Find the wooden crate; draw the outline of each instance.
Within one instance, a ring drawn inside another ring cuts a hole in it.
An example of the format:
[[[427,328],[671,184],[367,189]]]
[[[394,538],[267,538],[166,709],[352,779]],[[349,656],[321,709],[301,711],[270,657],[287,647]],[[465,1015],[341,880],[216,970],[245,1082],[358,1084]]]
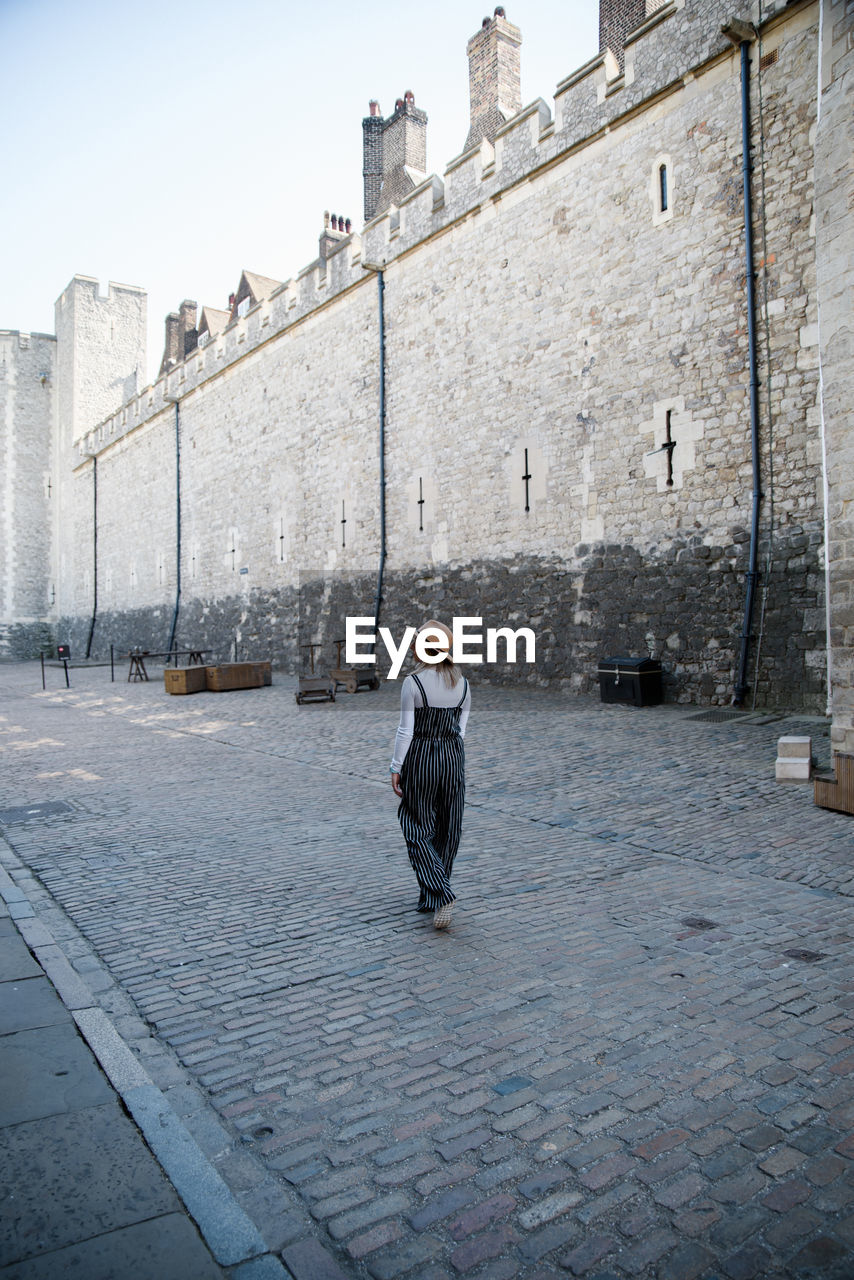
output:
[[[814,801],[817,806],[849,814],[854,814],[854,756],[841,753],[834,753],[833,760],[835,772],[833,777],[817,775],[814,781]]]
[[[270,664],[262,662],[240,662],[205,667],[207,690],[217,692],[261,687],[271,682],[271,675],[268,681],[265,668],[270,668]]]
[[[164,673],[164,683],[166,692],[176,695],[190,694],[207,690],[206,671],[204,667],[196,665],[186,668],[165,668]]]

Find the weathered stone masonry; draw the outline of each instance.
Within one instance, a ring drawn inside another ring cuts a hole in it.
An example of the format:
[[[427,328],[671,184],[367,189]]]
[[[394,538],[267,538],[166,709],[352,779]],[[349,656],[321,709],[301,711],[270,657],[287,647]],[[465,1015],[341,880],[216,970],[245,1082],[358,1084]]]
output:
[[[27,657],[51,638],[47,617],[55,601],[55,585],[50,574],[50,507],[57,495],[57,475],[53,469],[50,448],[55,391],[56,339],[50,335],[0,330],[0,526],[0,596],[3,602],[0,617],[0,651],[11,657]]]
[[[176,599],[176,408],[181,450],[182,586],[178,639],[297,664],[299,639],[322,639],[327,667],[346,612],[372,613],[379,557],[378,324],[375,267],[383,267],[386,328],[386,499],[388,532],[382,620],[396,630],[431,613],[483,616],[484,625],[532,624],[540,637],[537,666],[513,670],[512,679],[559,680],[580,691],[593,687],[598,659],[611,653],[660,654],[671,697],[728,703],[738,651],[751,503],[738,54],[720,32],[731,10],[717,0],[675,0],[648,10],[617,51],[609,48],[558,86],[553,111],[540,99],[503,124],[498,112],[472,148],[394,203],[223,328],[97,427],[78,419],[78,447],[64,484],[79,554],[67,568],[59,626],[78,648],[91,626],[92,454],[98,465],[98,609],[94,646],[165,645]],[[758,260],[763,486],[761,568],[749,676],[759,703],[823,710],[826,697],[822,479],[813,177],[819,4],[802,0],[765,21],[754,47],[753,139]],[[303,636],[298,636],[297,595],[303,584]],[[483,33],[510,26],[498,12]]]

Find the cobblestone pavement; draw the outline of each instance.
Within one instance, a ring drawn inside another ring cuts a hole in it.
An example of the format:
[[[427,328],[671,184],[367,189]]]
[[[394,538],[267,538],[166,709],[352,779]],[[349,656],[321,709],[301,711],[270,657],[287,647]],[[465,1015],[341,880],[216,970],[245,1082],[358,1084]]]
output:
[[[3,860],[242,1204],[298,1280],[586,1277],[688,1280],[854,1276],[854,972],[854,819],[814,807],[809,786],[774,782],[777,737],[808,732],[821,763],[829,762],[826,720],[748,715],[723,724],[698,720],[699,708],[607,706],[556,692],[475,688],[468,744],[469,800],[455,879],[460,907],[447,934],[413,911],[417,899],[387,780],[399,685],[298,709],[290,680],[248,692],[168,697],[160,684],[111,684],[104,669],[74,670],[69,691],[55,670],[44,694],[37,667],[0,668],[0,795]]]

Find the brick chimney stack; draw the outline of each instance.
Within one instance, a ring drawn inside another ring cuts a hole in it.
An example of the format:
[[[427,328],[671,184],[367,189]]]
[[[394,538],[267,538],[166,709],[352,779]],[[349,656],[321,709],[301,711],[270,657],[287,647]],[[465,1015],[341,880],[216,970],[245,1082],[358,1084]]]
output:
[[[507,21],[504,9],[497,6],[492,19],[484,18],[481,30],[467,43],[469,66],[470,98],[470,128],[464,150],[477,146],[485,136],[491,143],[501,125],[518,113],[522,106],[519,50],[522,40],[520,29]]]
[[[162,375],[181,362],[196,348],[198,339],[196,324],[197,302],[185,299],[181,304],[179,313],[169,313],[165,320],[165,338],[164,351],[159,373]]]
[[[409,90],[396,103],[394,113],[384,121],[378,103],[370,102],[370,116],[363,119],[363,138],[364,214],[367,221],[394,204],[399,204],[426,176],[426,138],[427,114],[416,107],[413,93]]]
[[[383,172],[383,131],[384,123],[378,101],[372,100],[369,105],[369,116],[363,119],[363,171],[364,193],[364,217],[367,222],[373,217],[379,202]]]
[[[624,66],[624,48],[627,34],[644,20],[648,13],[660,7],[663,0],[600,0],[599,15],[599,35],[600,53],[610,49],[617,61],[622,72]]]

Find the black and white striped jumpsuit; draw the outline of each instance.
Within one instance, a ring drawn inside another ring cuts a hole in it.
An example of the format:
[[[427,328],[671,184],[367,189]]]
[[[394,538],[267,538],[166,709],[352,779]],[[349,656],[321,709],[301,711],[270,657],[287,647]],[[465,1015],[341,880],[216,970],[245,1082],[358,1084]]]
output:
[[[398,816],[407,846],[408,855],[420,887],[419,910],[434,911],[456,900],[449,883],[460,839],[465,793],[465,759],[463,738],[460,732],[460,713],[468,692],[468,683],[464,677],[462,696],[455,707],[430,706],[422,683],[416,674],[411,674],[422,698],[423,707],[415,707],[413,734],[400,773],[403,798],[398,810]]]

